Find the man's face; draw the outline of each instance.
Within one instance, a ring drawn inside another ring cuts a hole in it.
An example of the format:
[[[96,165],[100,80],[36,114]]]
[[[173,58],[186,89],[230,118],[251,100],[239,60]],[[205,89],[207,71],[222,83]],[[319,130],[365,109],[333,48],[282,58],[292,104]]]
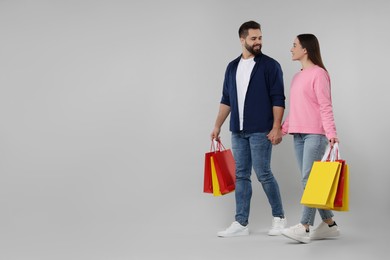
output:
[[[256,55],[261,53],[262,43],[262,32],[258,29],[250,29],[249,28],[247,37],[245,39],[241,38],[241,42],[245,49],[253,55],[256,56]]]

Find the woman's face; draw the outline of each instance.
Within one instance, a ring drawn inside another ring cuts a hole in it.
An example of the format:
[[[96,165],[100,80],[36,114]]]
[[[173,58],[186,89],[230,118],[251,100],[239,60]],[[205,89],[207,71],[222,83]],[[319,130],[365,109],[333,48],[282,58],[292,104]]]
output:
[[[307,53],[306,49],[304,48],[302,48],[302,46],[299,41],[297,37],[296,37],[294,41],[293,46],[290,51],[291,51],[292,55],[292,59],[293,61],[302,60],[303,58]]]

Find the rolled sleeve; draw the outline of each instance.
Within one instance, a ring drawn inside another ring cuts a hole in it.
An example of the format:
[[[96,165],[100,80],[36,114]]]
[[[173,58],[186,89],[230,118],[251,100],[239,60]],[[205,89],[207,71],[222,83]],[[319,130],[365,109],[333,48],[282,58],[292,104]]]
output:
[[[222,94],[222,97],[220,103],[225,105],[230,106],[230,102],[229,87],[228,80],[229,75],[230,65],[226,68],[224,79]]]
[[[273,106],[285,107],[285,99],[284,90],[283,73],[280,65],[278,62],[274,61],[274,65],[270,67],[269,74],[268,72],[268,77],[270,88],[270,93],[272,107]]]

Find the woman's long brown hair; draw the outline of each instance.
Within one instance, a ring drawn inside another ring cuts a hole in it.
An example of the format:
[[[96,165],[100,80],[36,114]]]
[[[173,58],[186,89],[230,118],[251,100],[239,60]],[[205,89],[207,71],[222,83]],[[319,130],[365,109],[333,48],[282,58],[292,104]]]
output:
[[[323,63],[321,55],[319,42],[316,36],[312,34],[301,34],[297,36],[297,37],[302,47],[306,49],[308,54],[308,58],[316,65],[320,66],[322,68],[326,71],[327,71]]]

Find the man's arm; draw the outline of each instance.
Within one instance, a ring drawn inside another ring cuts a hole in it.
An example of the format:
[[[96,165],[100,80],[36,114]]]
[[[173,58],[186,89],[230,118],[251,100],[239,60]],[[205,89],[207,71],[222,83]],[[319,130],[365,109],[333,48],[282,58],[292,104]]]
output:
[[[282,133],[281,124],[284,112],[284,107],[276,106],[274,106],[273,109],[273,114],[274,120],[273,127],[269,134],[267,136],[271,143],[275,145],[280,143],[282,140]]]
[[[230,106],[228,106],[224,104],[221,103],[219,107],[219,111],[215,122],[214,128],[211,134],[211,140],[215,140],[214,139],[218,140],[221,129],[222,126],[226,119],[230,113]]]

